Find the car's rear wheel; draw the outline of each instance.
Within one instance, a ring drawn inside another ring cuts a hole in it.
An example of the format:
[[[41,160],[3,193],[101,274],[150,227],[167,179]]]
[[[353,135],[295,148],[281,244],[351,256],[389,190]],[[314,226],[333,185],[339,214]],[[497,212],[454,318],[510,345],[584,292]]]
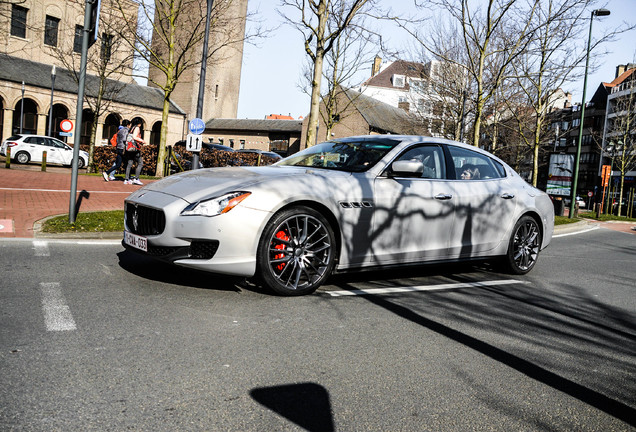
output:
[[[19,151],[21,152],[16,153],[15,158],[14,156],[15,161],[21,164],[25,164],[29,162],[30,160],[30,154],[24,151]]]
[[[330,276],[335,264],[336,242],[333,231],[328,222],[320,213],[310,207],[300,206],[284,210],[274,216],[267,225],[259,242],[257,260],[257,274],[263,283],[277,293],[289,296],[297,296],[312,293]]]
[[[529,216],[523,216],[516,223],[511,237],[509,241],[508,252],[504,259],[507,270],[514,274],[526,274],[535,266],[539,253],[541,242],[541,232],[538,224],[536,220]]]
[[[82,158],[78,158],[78,169],[80,169],[84,168],[85,164],[84,160]]]

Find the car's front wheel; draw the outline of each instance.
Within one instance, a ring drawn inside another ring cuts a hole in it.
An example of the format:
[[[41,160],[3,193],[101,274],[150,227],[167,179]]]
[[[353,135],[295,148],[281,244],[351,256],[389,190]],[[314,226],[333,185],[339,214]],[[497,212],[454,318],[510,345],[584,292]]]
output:
[[[80,157],[79,159],[78,157],[78,169],[81,169],[85,167],[85,165],[86,165],[84,160]]]
[[[511,237],[509,241],[508,252],[504,259],[507,269],[514,274],[527,274],[535,265],[538,257],[541,244],[541,232],[538,224],[536,220],[529,216],[523,216],[516,223]]]
[[[257,258],[257,274],[263,283],[280,295],[295,296],[308,294],[313,292],[330,276],[335,264],[336,242],[334,233],[327,220],[319,212],[304,205],[284,210],[274,216],[265,229],[259,243]]]
[[[19,151],[15,156],[15,161],[21,164],[25,164],[29,162],[30,160],[30,154],[24,151]]]

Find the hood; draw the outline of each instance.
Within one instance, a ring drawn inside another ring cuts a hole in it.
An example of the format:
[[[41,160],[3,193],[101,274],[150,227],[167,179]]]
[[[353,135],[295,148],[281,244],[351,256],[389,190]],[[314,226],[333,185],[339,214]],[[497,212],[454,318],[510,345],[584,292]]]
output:
[[[183,199],[189,202],[194,202],[209,197],[233,191],[248,190],[252,187],[266,181],[277,180],[289,176],[310,174],[321,175],[327,173],[323,170],[309,169],[301,167],[289,167],[267,166],[265,167],[234,167],[199,169],[170,176],[149,184],[138,190],[138,192],[147,191],[153,191],[163,193]],[[350,176],[350,174],[341,172],[337,174]],[[330,171],[330,176],[335,172]]]

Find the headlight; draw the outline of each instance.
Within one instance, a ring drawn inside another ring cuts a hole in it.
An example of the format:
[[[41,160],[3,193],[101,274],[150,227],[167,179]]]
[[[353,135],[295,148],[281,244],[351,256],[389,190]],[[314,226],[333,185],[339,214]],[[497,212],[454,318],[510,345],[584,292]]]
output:
[[[225,213],[229,211],[241,202],[251,194],[250,192],[234,192],[222,196],[197,202],[189,205],[180,214],[184,216],[190,215],[207,216],[210,217]]]

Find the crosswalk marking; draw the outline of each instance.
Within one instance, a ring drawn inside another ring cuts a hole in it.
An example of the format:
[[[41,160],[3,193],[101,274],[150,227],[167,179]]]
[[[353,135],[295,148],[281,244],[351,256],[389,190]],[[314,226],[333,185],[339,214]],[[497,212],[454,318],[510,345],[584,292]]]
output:
[[[76,330],[76,325],[71,313],[70,309],[66,303],[61,290],[60,283],[56,282],[50,283],[40,283],[40,287],[42,298],[42,306],[44,314],[45,324],[48,331],[69,331]]]
[[[405,286],[378,288],[358,289],[334,291],[327,291],[326,293],[334,297],[343,296],[354,296],[369,295],[386,294],[410,292],[430,291],[451,289],[487,287],[515,284],[524,284],[529,282],[511,279],[509,280],[503,280],[485,281],[461,283],[451,283],[431,285]]]
[[[50,256],[50,254],[47,241],[33,241],[33,244],[35,252],[35,256],[46,257]]]

